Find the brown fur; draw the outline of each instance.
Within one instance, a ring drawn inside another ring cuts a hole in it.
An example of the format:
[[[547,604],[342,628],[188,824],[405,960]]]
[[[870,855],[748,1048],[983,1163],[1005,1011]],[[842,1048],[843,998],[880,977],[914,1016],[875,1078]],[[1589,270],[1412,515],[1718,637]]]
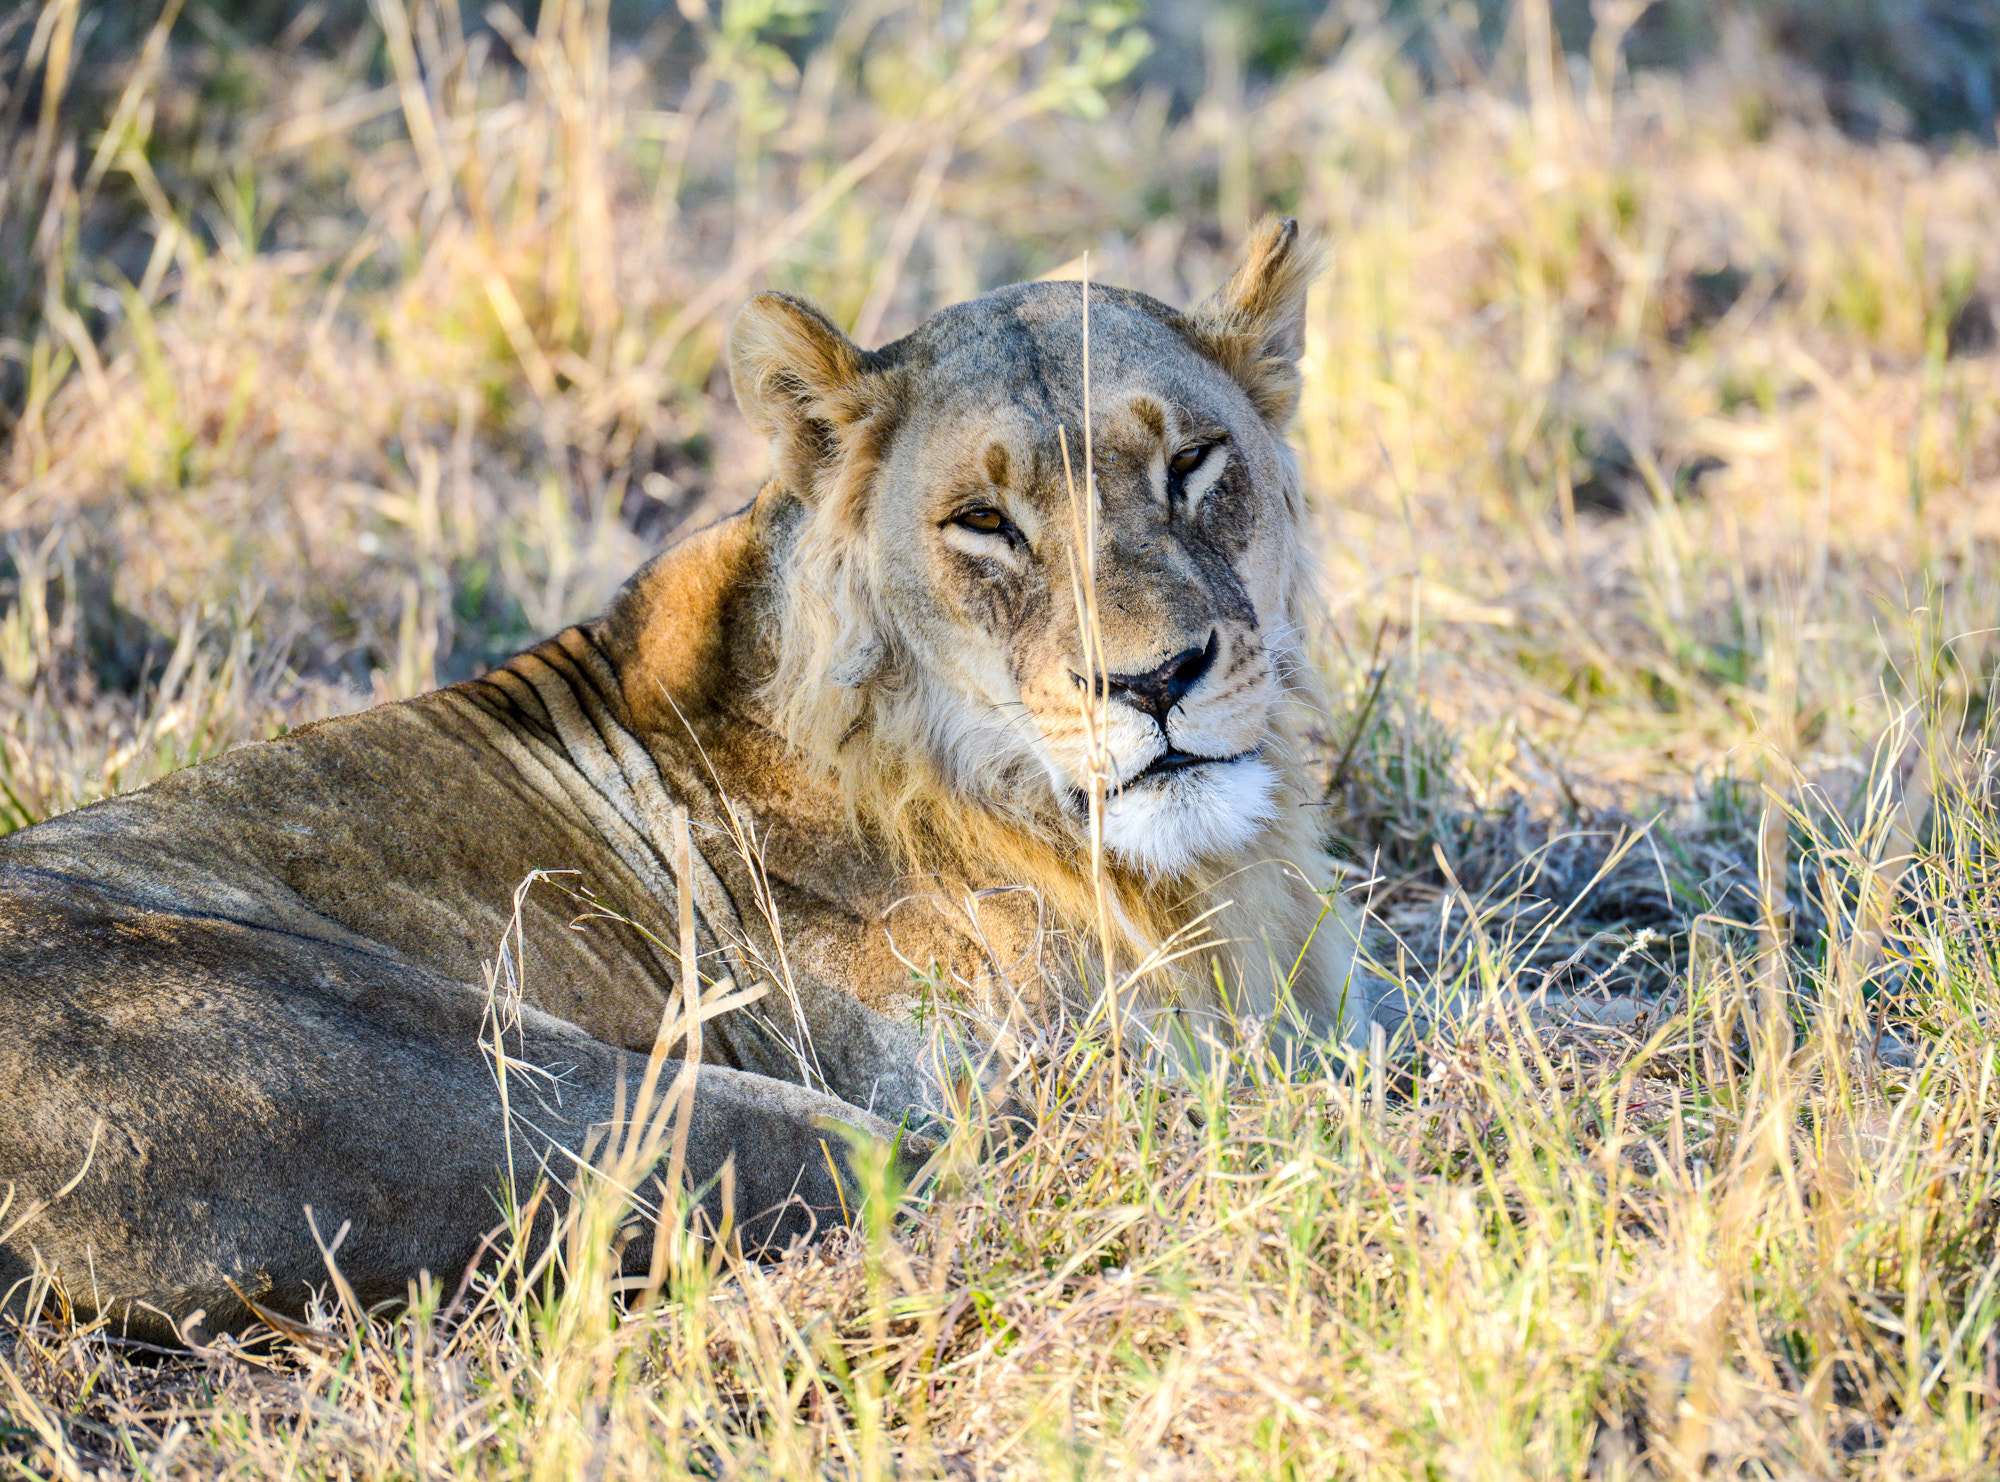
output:
[[[397,1297],[420,1269],[455,1277],[509,1198],[583,1154],[634,1084],[678,983],[674,821],[685,812],[695,842],[688,879],[705,979],[770,991],[709,1023],[687,1167],[699,1185],[733,1162],[734,1219],[752,1245],[783,1244],[850,1203],[826,1117],[883,1135],[936,1111],[968,1074],[1003,1083],[1015,1034],[1092,997],[1084,945],[1099,921],[1086,813],[1052,770],[1090,724],[1127,751],[1148,725],[1123,689],[1092,692],[1071,575],[1079,565],[1057,428],[1080,456],[1082,290],[1052,283],[1005,290],[942,314],[897,346],[863,352],[809,305],[768,294],[745,309],[732,341],[732,374],[747,417],[772,441],[776,476],[746,511],[676,545],[637,574],[607,611],[462,686],[293,732],[0,842],[0,1198],[0,1294],[42,1263],[76,1306],[160,1336],[247,1322],[242,1295],[294,1314],[324,1270],[305,1207],[326,1235],[347,1224],[340,1268],[365,1300]],[[1107,901],[1121,974],[1166,951],[1198,949],[1131,984],[1128,1021],[1165,1055],[1197,1058],[1236,1035],[1241,1012],[1318,1039],[1354,1032],[1351,922],[1326,891],[1297,752],[1312,681],[1295,652],[1304,581],[1295,470],[1283,442],[1308,260],[1285,223],[1265,230],[1223,292],[1187,316],[1135,294],[1092,289],[1091,440],[1102,513],[1096,565],[1102,675],[1147,671],[1176,654],[1204,653],[1203,677],[1157,722],[1160,740],[1199,749],[1183,779],[1265,778],[1254,836],[1109,863]],[[480,1035],[489,1017],[484,967],[511,926],[522,1023],[509,1052],[556,1075],[508,1127]],[[965,499],[1004,500],[1035,537],[1001,552],[951,521]],[[1223,439],[1199,497],[1159,473],[1174,439]],[[1138,781],[1111,801],[1121,811],[1170,792]],[[956,983],[968,1014],[918,1012]],[[1193,810],[1189,839],[1234,826]],[[1114,822],[1149,848],[1143,810]]]

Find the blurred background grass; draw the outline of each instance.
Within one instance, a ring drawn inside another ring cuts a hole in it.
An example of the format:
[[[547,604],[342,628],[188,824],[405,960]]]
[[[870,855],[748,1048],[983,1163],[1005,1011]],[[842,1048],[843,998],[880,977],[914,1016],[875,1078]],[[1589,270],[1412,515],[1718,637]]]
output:
[[[1330,239],[1298,427],[1325,574],[1319,647],[1339,699],[1321,738],[1330,845],[1368,885],[1377,955],[1404,985],[1559,989],[1667,1038],[1570,1045],[1570,1062],[1435,1057],[1401,1123],[1358,1091],[1324,1178],[1386,1208],[1435,1180],[1450,1197],[1415,1223],[1298,1247],[1332,1283],[1308,1323],[1358,1323],[1326,1362],[1353,1382],[1355,1454],[1480,1472],[1387,1378],[1397,1341],[1443,1365],[1451,1336],[1359,1274],[1388,1266],[1489,1313],[1536,1257],[1603,1221],[1602,1268],[1653,1258],[1728,1284],[1684,1221],[1765,1219],[1782,1251],[1729,1244],[1730,1272],[1768,1275],[1818,1327],[1738,1330],[1625,1293],[1647,1338],[1627,1361],[1610,1285],[1556,1302],[1577,1348],[1546,1373],[1497,1326],[1445,1411],[1469,1426],[1484,1383],[1548,1462],[1666,1467],[1772,1448],[1805,1469],[1874,1466],[1907,1430],[1911,1473],[1985,1454],[1993,1324],[1975,1216],[1992,1183],[1979,1031],[1989,1012],[1986,728],[2000,614],[2000,237],[1993,232],[2000,5],[1977,0],[1583,0],[1093,4],[1072,0],[568,1],[476,11],[452,0],[40,2],[0,17],[0,822],[16,827],[285,726],[461,677],[596,607],[652,549],[751,496],[764,468],[716,366],[729,315],[763,285],[808,293],[867,342],[892,339],[939,305],[1021,277],[1076,269],[1186,303],[1215,285],[1255,216],[1285,210]],[[1666,1046],[1708,1162],[1795,1204],[1724,1206],[1663,1131],[1646,1178],[1688,1178],[1636,1215],[1561,1108],[1647,1085]],[[1149,1449],[1088,1451],[1156,1471],[1201,1450],[1166,1418],[1191,1374],[1162,1339],[1131,1402]],[[1751,1138],[1739,1080],[1822,1131],[1823,1189]],[[1947,1110],[1885,1124],[1879,1071],[1949,1044]],[[1787,1022],[1827,1056],[1804,1067],[1737,1012],[1782,959],[1802,985]],[[1255,1260],[1242,1209],[1219,1197],[1191,1291]],[[1120,1186],[1091,1189],[1097,1212],[1149,1203],[1150,1122],[1136,1118]],[[1479,1182],[1477,1151],[1509,1124],[1546,1183]],[[1053,1390],[1019,1367],[963,1403],[1036,1406]],[[948,1251],[925,1341],[945,1352],[963,1280]],[[1335,1109],[1247,1112],[1271,1148]],[[1482,1232],[1478,1271],[1435,1264],[1445,1228]],[[1844,1017],[1818,1040],[1810,983],[1839,983]],[[863,1456],[823,1414],[801,1457]],[[1587,1396],[1558,1435],[1535,1409],[1567,1384]],[[1940,1234],[1881,1191],[1920,1177]],[[1839,1260],[1808,1236],[1823,1208],[1847,1210]],[[1265,1432],[1217,1419],[1245,1476]],[[1520,1214],[1581,1178],[1602,1204]],[[1253,1323],[1224,1326],[1228,1364],[1256,1367]],[[1250,1177],[1188,1128],[1190,1167]],[[1307,1425],[1266,1393],[1257,1425]],[[1703,1429],[1665,1424],[1696,1386]],[[766,1432],[723,1426],[716,1457]]]

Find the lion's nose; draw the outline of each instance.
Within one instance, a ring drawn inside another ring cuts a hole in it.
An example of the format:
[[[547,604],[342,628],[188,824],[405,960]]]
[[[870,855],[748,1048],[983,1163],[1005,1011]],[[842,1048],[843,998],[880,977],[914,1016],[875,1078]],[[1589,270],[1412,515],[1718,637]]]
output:
[[[1219,633],[1213,629],[1204,647],[1185,649],[1148,674],[1107,674],[1106,681],[1110,692],[1153,716],[1164,729],[1169,713],[1211,668],[1219,650]]]

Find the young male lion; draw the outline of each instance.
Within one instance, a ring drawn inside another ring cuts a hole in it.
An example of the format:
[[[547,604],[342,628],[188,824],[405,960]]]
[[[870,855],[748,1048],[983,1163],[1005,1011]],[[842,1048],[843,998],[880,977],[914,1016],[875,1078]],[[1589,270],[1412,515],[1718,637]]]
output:
[[[451,1276],[476,1257],[509,1180],[563,1174],[631,1096],[677,988],[682,892],[711,994],[766,992],[705,1025],[686,1153],[687,1174],[753,1247],[782,1243],[842,1210],[844,1169],[827,1117],[886,1136],[972,1074],[1004,1082],[1004,1052],[1065,1008],[1088,1007],[1106,933],[1118,975],[1178,952],[1122,989],[1127,1035],[1184,1061],[1232,1038],[1247,1015],[1290,1042],[1339,1039],[1362,1021],[1348,918],[1329,903],[1298,753],[1312,682],[1298,655],[1303,587],[1298,476],[1281,431],[1295,409],[1309,258],[1288,221],[1265,226],[1225,288],[1187,315],[1131,291],[1021,284],[942,311],[907,338],[870,353],[801,301],[768,293],[745,307],[731,336],[731,378],[746,416],[771,442],[776,473],[749,508],[663,552],[607,609],[474,681],[255,744],[0,843],[0,1292],[43,1263],[77,1309],[160,1335],[247,1323],[255,1308],[294,1314],[327,1271],[317,1238],[347,1226],[339,1267],[363,1303],[401,1296],[420,1269]],[[506,972],[522,999],[505,1046],[522,1071],[504,1108],[491,1057],[492,996],[482,969],[516,919]],[[948,1033],[924,1000],[942,993],[971,1009]]]

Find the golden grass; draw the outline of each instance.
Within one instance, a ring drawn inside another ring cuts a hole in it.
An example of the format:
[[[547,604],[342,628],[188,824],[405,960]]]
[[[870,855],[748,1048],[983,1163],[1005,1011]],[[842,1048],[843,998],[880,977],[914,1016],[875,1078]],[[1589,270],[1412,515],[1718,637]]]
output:
[[[307,717],[426,687],[592,609],[671,527],[748,497],[760,463],[710,372],[726,315],[749,288],[774,281],[888,337],[943,301],[1091,253],[1091,275],[1185,301],[1214,285],[1250,212],[1282,205],[1330,235],[1335,265],[1315,302],[1300,442],[1323,547],[1329,827],[1376,909],[1375,953],[1413,997],[1450,992],[1468,1017],[1341,1080],[1147,1084],[1091,1035],[1041,1069],[1035,1135],[900,1201],[882,1171],[860,1230],[768,1269],[676,1245],[666,1301],[621,1307],[603,1250],[619,1211],[593,1203],[571,1231],[565,1291],[441,1275],[404,1313],[363,1319],[331,1302],[316,1333],[259,1350],[142,1355],[51,1317],[0,1346],[0,1458],[33,1475],[1173,1476],[1966,1475],[1989,1467],[2000,1386],[1989,687],[2000,586],[2000,360],[1991,352],[2000,166],[1990,152],[1853,144],[1800,108],[1768,59],[1634,79],[1603,46],[1576,78],[1513,50],[1493,80],[1427,96],[1374,28],[1247,103],[1228,77],[1186,117],[1111,87],[1131,58],[1120,13],[982,0],[955,26],[888,2],[851,8],[795,63],[758,6],[706,17],[645,62],[610,46],[599,7],[545,3],[538,31],[465,37],[449,5],[385,3],[371,40],[341,55],[180,47],[97,138],[48,110],[24,147],[60,229],[25,239],[52,287],[34,340],[4,347],[24,387],[0,476],[11,594],[0,622],[0,751],[8,822],[26,823]],[[136,201],[154,246],[129,277],[83,247],[94,214]]]

